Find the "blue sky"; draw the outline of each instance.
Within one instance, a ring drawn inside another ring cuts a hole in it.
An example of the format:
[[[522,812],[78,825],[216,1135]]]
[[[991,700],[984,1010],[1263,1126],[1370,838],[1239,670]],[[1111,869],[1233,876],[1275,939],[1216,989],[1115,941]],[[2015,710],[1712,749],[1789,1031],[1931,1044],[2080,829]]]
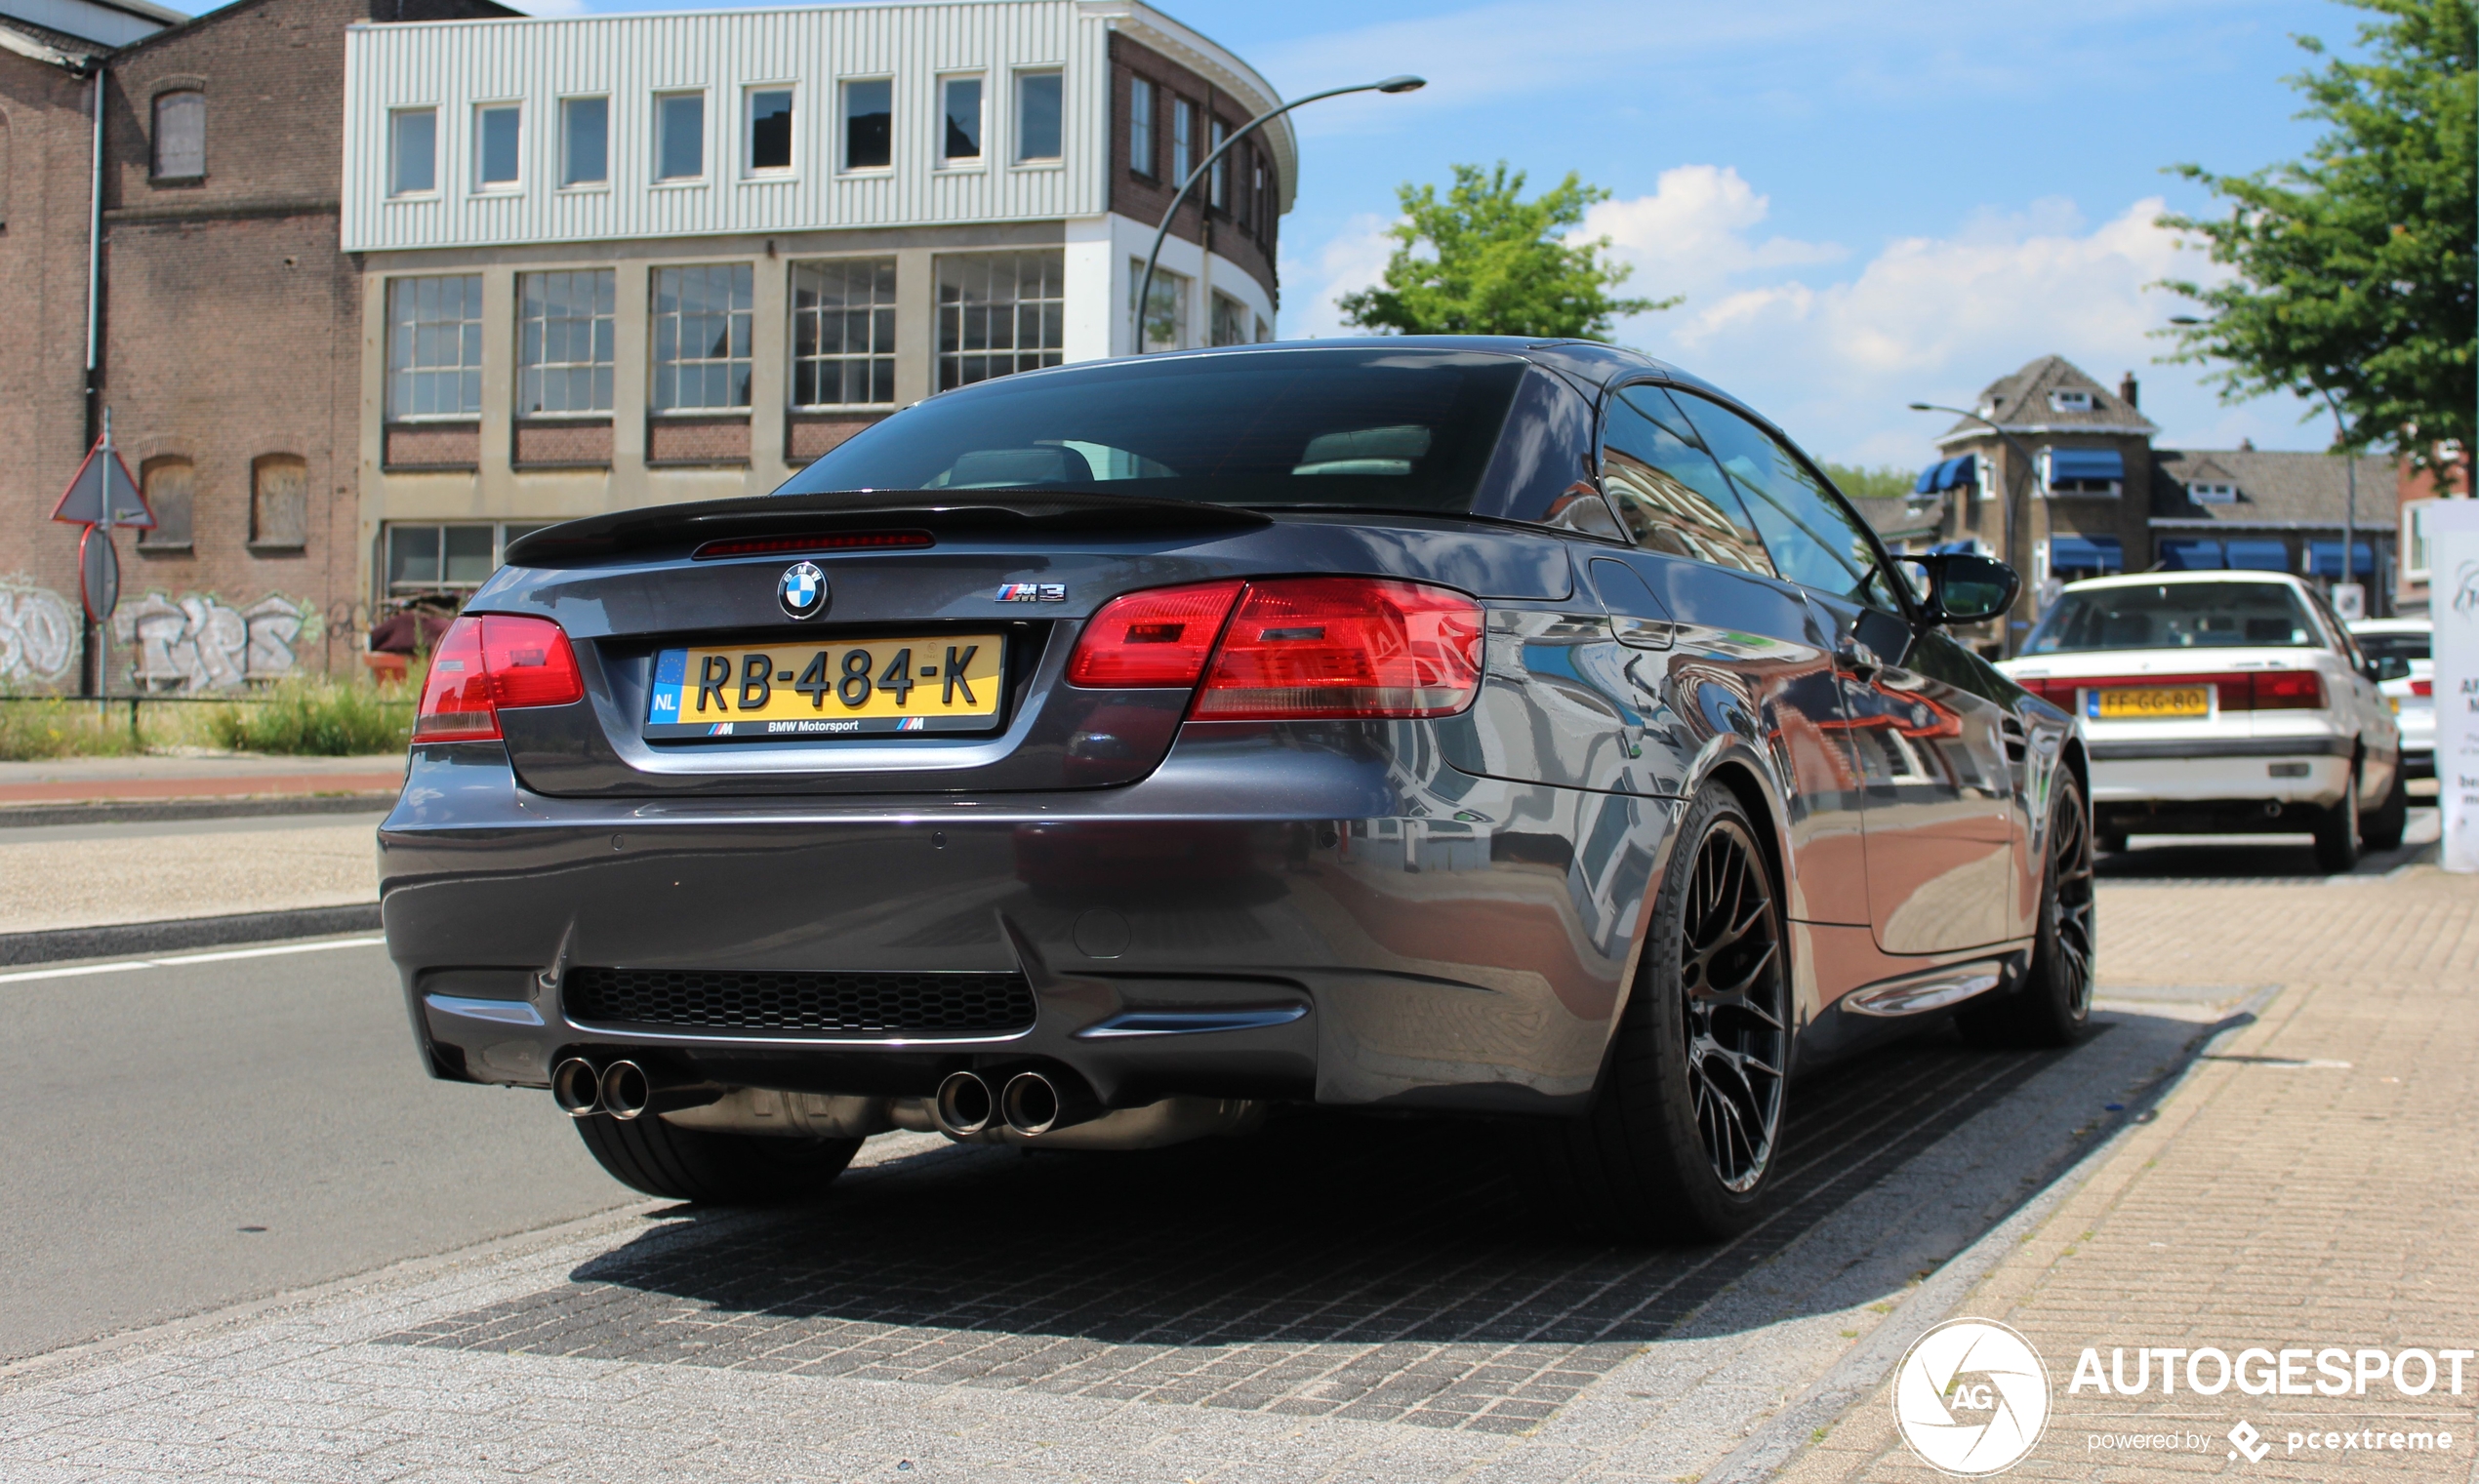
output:
[[[1335,99],[1296,114],[1304,156],[1296,209],[1282,223],[1283,336],[1339,332],[1332,297],[1376,278],[1400,181],[1444,181],[1452,163],[1507,160],[1545,185],[1571,170],[1614,194],[1587,224],[1637,268],[1628,293],[1687,296],[1682,307],[1621,323],[1616,339],[1686,366],[1751,399],[1823,459],[1919,464],[1944,420],[1904,410],[1910,400],[1964,403],[1991,379],[2053,350],[2109,384],[2133,369],[2166,446],[2321,448],[2325,440],[2286,397],[2224,408],[2191,369],[2152,364],[2163,345],[2144,334],[2186,306],[2145,283],[2211,270],[2150,222],[2158,211],[2207,205],[2161,167],[2187,159],[2232,172],[2297,155],[2313,135],[2281,78],[2304,65],[2294,32],[2347,44],[2364,14],[2327,0],[1158,0],[1163,9],[1248,59],[1287,96],[1410,70],[1431,79],[1421,94]],[[637,0],[514,0],[542,12],[670,10]]]

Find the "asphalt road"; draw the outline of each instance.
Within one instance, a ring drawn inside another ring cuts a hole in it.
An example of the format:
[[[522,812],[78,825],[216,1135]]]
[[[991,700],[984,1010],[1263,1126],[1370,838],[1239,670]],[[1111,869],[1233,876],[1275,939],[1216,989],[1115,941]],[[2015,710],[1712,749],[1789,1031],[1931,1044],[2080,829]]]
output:
[[[15,1359],[127,1329],[345,1276],[635,1201],[590,1160],[548,1097],[431,1082],[417,1063],[395,976],[381,946],[371,943],[243,956],[225,952],[123,972],[62,976],[58,968],[0,975],[0,1360]]]

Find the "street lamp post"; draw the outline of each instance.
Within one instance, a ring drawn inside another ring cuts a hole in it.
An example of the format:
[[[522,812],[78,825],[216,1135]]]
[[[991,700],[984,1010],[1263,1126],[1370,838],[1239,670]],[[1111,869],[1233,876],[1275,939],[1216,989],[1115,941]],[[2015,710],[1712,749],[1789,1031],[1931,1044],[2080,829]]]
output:
[[[2036,476],[2036,462],[2028,450],[2000,424],[1976,413],[1938,404],[1912,402],[1909,410],[1945,412],[1986,427],[2009,446],[2022,461],[2027,478]],[[2020,516],[2020,505],[2012,480],[2008,480],[2006,492],[2006,563],[2022,571],[2014,559]],[[2009,620],[2000,638],[2005,656],[2010,657],[2014,653],[2013,629]]]
[[[1425,87],[1425,79],[1410,75],[1400,75],[1374,83],[1335,88],[1300,98],[1263,112],[1233,133],[1187,175],[1161,220],[1143,271],[1135,301],[1135,354],[1145,354],[1145,318],[1159,251],[1178,212],[1198,180],[1237,144],[1271,120],[1307,103],[1358,92],[1374,91],[1390,94],[1407,93]]]

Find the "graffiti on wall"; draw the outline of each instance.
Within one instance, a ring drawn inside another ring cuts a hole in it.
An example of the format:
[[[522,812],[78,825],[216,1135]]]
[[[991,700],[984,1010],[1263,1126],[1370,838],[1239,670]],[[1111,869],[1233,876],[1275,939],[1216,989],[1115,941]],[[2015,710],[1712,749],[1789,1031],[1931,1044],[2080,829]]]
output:
[[[67,677],[76,659],[80,622],[76,607],[59,594],[20,578],[0,578],[0,689],[14,689],[29,685],[49,688]]]
[[[115,636],[123,645],[135,645],[131,680],[147,690],[187,693],[236,688],[288,676],[296,667],[295,642],[306,631],[314,636],[323,632],[315,606],[272,594],[246,608],[235,609],[212,594],[189,593],[175,600],[158,590],[120,607],[113,620]]]

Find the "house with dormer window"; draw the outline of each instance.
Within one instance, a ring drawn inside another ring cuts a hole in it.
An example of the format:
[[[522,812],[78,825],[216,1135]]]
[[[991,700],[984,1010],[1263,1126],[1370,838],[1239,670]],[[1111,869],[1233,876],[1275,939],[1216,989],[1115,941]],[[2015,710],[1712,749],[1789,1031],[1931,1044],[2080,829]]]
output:
[[[2383,611],[2394,584],[2395,467],[2384,458],[2254,450],[2172,450],[2153,446],[2159,427],[2138,409],[2138,384],[2131,372],[2111,390],[2063,357],[2050,354],[1986,386],[1973,406],[1978,418],[1959,420],[1936,440],[1941,457],[1918,477],[1913,502],[1935,501],[1936,544],[1941,549],[1974,549],[2009,560],[2026,577],[2027,597],[2008,621],[2025,631],[2064,582],[2112,573],[2237,568],[2292,572],[2327,583],[2344,579],[2343,529],[2352,532],[2350,576],[2366,587],[2370,613]]]

